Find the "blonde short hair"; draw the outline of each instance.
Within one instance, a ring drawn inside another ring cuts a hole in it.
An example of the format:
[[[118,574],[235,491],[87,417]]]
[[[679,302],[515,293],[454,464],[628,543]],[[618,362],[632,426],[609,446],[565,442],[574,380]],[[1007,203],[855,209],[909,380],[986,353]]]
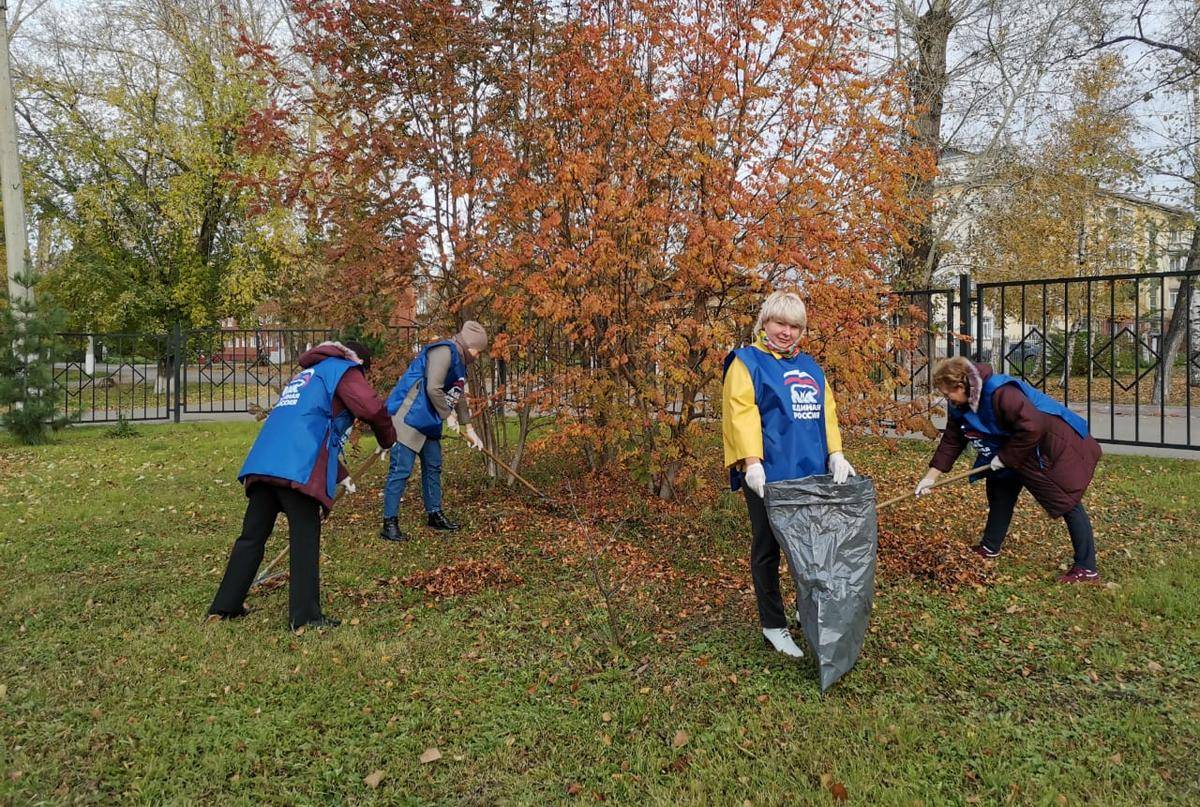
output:
[[[802,330],[806,330],[807,318],[806,305],[796,292],[776,291],[767,297],[761,307],[755,327],[754,333],[759,333],[767,320],[774,320],[792,325]]]

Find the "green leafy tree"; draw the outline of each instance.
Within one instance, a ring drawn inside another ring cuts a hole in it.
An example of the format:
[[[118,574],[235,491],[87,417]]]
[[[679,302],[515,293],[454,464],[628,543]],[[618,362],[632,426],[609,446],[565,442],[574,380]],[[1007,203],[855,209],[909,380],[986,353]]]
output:
[[[253,3],[232,8],[199,0],[154,0],[145,4],[107,0],[83,10],[68,9],[44,19],[23,56],[18,86],[36,228],[52,239],[39,288],[49,291],[68,312],[72,328],[132,331],[162,330],[175,320],[207,326],[224,317],[246,318],[273,293],[295,259],[296,226],[283,208],[262,206],[246,191],[240,180],[260,158],[246,155],[240,132],[266,92],[240,59],[240,32],[257,24]]]

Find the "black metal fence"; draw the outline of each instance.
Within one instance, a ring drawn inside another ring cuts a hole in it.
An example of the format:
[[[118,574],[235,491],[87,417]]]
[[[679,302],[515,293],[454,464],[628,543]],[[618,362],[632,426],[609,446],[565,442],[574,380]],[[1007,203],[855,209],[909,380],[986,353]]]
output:
[[[299,355],[320,342],[343,337],[335,328],[301,328],[186,329],[180,326],[165,334],[108,333],[63,333],[54,366],[54,392],[64,414],[84,423],[169,420],[179,422],[186,414],[249,413],[269,409],[294,373]],[[416,326],[390,328],[387,341],[388,349],[412,350],[418,341]]]
[[[974,319],[970,333],[974,354],[989,353],[996,368],[1023,379],[1086,417],[1096,438],[1109,443],[1200,450],[1200,407],[1194,404],[1200,393],[1200,298],[1196,288],[1200,272],[1167,272],[980,284],[972,300]]]
[[[1022,379],[1086,417],[1094,436],[1102,442],[1200,451],[1200,289],[1200,273],[1179,271],[973,284],[969,276],[960,276],[958,286],[901,293],[892,327],[910,349],[898,351],[894,361],[907,372],[908,383],[894,393],[899,401],[938,395],[932,387],[932,371],[938,359],[961,354],[992,365],[994,369]]]
[[[906,384],[895,390],[896,400],[915,401],[938,396],[931,379],[938,359],[963,354],[1024,380],[1085,416],[1099,441],[1200,451],[1200,272],[1165,272],[972,284],[968,275],[960,277],[957,286],[899,293],[891,327],[902,346],[893,359]],[[186,415],[253,412],[269,408],[293,373],[300,353],[322,341],[340,336],[333,328],[186,329],[179,326],[167,334],[62,333],[63,349],[55,365],[55,392],[65,413],[85,422],[179,420]],[[565,361],[578,368],[581,382],[588,369],[588,356],[577,356],[548,337],[506,362],[487,362],[477,370],[478,391],[498,405],[528,398],[545,379],[548,364]],[[386,349],[410,354],[418,347],[416,326],[395,328],[386,337]]]

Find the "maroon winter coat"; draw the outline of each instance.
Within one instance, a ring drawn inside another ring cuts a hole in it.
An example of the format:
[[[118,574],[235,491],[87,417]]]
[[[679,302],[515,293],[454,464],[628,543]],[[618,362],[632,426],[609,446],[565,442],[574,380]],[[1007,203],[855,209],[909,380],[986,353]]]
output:
[[[361,368],[351,368],[342,375],[334,394],[331,413],[334,418],[346,410],[369,425],[381,447],[388,448],[396,441],[396,432],[385,405],[367,381]],[[333,507],[333,501],[327,494],[326,485],[329,449],[323,445],[308,480],[303,484],[282,478],[260,475],[248,475],[244,481],[246,489],[255,482],[263,482],[277,486],[293,488],[319,501],[326,514]],[[336,357],[357,361],[358,357],[349,349],[336,342],[327,342],[319,345],[302,354],[298,362],[301,368],[308,368],[327,358]],[[338,481],[344,479],[349,473],[339,460]]]
[[[1062,516],[1079,504],[1093,477],[1101,452],[1100,446],[1092,436],[1083,438],[1062,418],[1039,411],[1016,384],[1005,384],[994,392],[993,410],[1001,427],[1012,435],[998,452],[1005,467],[1014,471],[1042,507],[1052,516]],[[948,424],[929,466],[946,473],[970,441],[960,424],[954,420]],[[983,382],[994,373],[989,364],[974,364],[975,373],[970,376],[969,405],[977,410]]]

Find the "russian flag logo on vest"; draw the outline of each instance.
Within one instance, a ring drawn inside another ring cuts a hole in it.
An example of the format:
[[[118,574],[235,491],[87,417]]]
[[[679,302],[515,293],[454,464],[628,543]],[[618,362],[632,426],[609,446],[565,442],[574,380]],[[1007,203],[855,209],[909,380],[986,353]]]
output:
[[[821,418],[821,388],[818,382],[808,373],[798,370],[790,370],[784,373],[784,383],[790,394],[793,415],[796,420],[809,420]]]

